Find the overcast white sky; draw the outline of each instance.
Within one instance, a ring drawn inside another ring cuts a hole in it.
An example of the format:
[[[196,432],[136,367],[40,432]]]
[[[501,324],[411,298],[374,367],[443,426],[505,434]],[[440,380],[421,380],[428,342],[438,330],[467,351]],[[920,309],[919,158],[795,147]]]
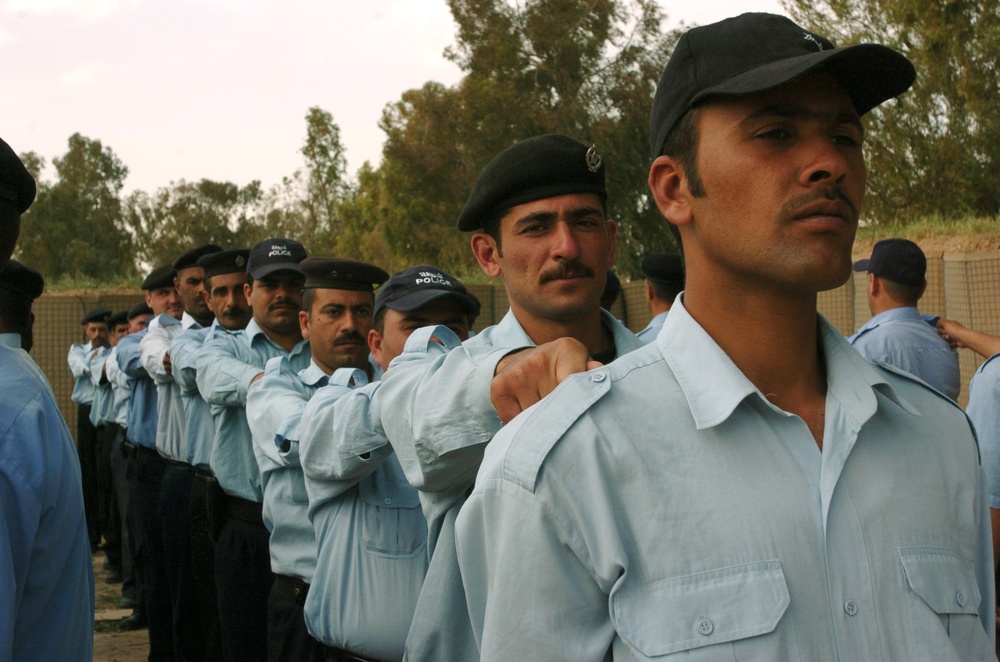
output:
[[[340,128],[351,173],[365,161],[379,162],[384,134],[376,126],[384,106],[431,79],[450,85],[460,79],[460,71],[441,55],[454,38],[454,25],[444,0],[0,0],[0,61],[4,62],[4,92],[0,97],[0,136],[18,152],[35,151],[49,161],[66,153],[68,137],[76,131],[113,149],[130,170],[125,189],[152,191],[182,178],[191,181],[203,178],[245,184],[256,178],[268,187],[303,165],[298,151],[305,136],[305,113],[313,105],[331,112]],[[777,0],[660,0],[671,26],[680,21],[703,24],[746,11],[783,12]]]

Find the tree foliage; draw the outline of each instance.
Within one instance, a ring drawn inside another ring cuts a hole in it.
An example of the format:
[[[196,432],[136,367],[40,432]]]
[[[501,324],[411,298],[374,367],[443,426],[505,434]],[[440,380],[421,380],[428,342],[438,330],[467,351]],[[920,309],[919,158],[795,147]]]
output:
[[[391,253],[395,265],[428,260],[467,276],[477,274],[465,237],[454,226],[479,171],[497,153],[519,140],[545,133],[563,133],[596,145],[608,165],[609,215],[620,222],[619,269],[635,274],[640,256],[647,250],[661,250],[673,244],[660,215],[652,206],[645,183],[650,159],[647,150],[648,115],[652,94],[676,35],[662,36],[660,27],[662,16],[653,0],[529,0],[514,5],[506,0],[448,0],[458,30],[456,46],[445,52],[466,74],[459,84],[449,87],[433,82],[408,92],[384,111],[380,126],[387,134],[381,166],[361,180],[358,194],[364,206],[352,209],[380,239],[376,246]]]
[[[869,191],[865,215],[876,221],[898,221],[932,214],[947,218],[975,215],[994,217],[1000,212],[1000,186],[996,177],[1000,169],[1000,4],[978,0],[921,1],[917,0],[786,0],[785,9],[799,22],[821,34],[830,35],[838,45],[862,42],[882,43],[905,53],[917,68],[917,79],[910,92],[872,112],[867,122],[868,139]]]
[[[121,198],[121,193],[128,170],[114,152],[99,141],[75,133],[68,139],[68,151],[64,156],[53,160],[58,179],[53,184],[39,179],[44,162],[36,153],[23,154],[23,160],[36,177],[38,193],[34,204],[24,217],[17,255],[19,259],[43,273],[47,279],[56,279],[66,275],[94,278],[126,276],[134,274],[132,238],[127,231]]]

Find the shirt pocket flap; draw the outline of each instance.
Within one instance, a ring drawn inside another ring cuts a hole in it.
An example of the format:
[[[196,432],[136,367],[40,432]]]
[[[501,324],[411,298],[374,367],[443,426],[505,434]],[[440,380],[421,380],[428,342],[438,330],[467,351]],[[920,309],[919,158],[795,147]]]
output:
[[[623,589],[613,595],[613,606],[621,637],[648,657],[668,654],[728,642],[772,632],[787,609],[790,599],[780,560],[770,560],[734,566],[663,580],[633,589]]]
[[[420,507],[419,495],[417,491],[409,485],[401,475],[395,475],[390,472],[377,470],[359,483],[360,495],[364,502],[372,506],[383,508],[411,509]]]
[[[973,562],[962,557],[948,550],[929,548],[907,548],[899,551],[906,580],[911,590],[923,600],[936,614],[978,614],[981,596],[976,580]]]

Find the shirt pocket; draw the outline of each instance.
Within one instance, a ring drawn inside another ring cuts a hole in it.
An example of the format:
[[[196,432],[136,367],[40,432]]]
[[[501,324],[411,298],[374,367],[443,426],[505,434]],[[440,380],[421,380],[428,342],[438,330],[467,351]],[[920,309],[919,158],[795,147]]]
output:
[[[911,639],[914,643],[914,649],[928,654],[930,659],[944,660],[953,659],[996,659],[979,616],[981,596],[975,574],[974,562],[953,551],[939,548],[912,547],[901,548],[899,552],[908,590],[907,606]]]
[[[780,659],[793,660],[798,658],[794,636],[789,623],[784,638],[759,636],[773,633],[789,606],[790,598],[780,560],[767,560],[666,579],[654,583],[618,591],[612,598],[618,633],[624,641],[648,659],[676,655],[695,660]]]
[[[363,539],[366,553],[387,558],[411,558],[423,552],[426,545],[427,527],[416,490],[409,485],[401,475],[385,471],[380,468],[360,482],[359,491],[363,513]]]

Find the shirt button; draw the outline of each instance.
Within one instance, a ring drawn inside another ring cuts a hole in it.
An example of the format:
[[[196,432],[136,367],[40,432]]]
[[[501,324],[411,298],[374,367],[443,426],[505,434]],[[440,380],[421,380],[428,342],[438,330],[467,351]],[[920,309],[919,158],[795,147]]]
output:
[[[699,633],[706,636],[711,634],[714,629],[714,625],[710,620],[706,619],[702,619],[698,622],[697,627]]]
[[[386,498],[385,497],[384,502],[386,505],[390,505],[392,502],[391,498]]]
[[[602,372],[599,372],[592,374],[591,379],[593,383],[600,383],[604,381],[607,377],[606,373]]]
[[[962,591],[958,591],[956,595],[956,601],[959,606],[963,608],[966,604],[966,597]]]
[[[844,605],[844,610],[847,614],[852,617],[856,615],[858,611],[858,607],[856,603],[852,600],[847,600]]]

